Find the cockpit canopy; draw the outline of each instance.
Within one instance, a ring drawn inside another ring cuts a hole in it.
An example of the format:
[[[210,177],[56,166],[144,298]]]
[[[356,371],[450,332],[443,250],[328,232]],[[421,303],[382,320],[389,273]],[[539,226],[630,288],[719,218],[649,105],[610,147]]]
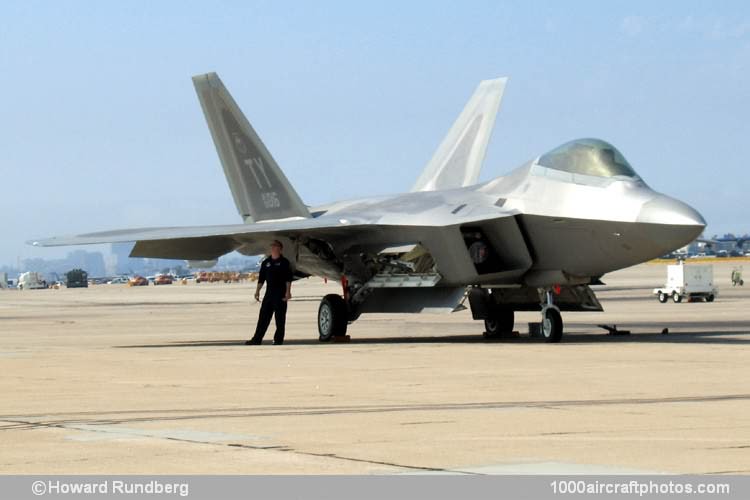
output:
[[[617,176],[638,177],[635,171],[620,152],[613,145],[598,139],[585,138],[572,141],[564,144],[541,156],[537,163],[541,166],[570,173],[609,178]]]

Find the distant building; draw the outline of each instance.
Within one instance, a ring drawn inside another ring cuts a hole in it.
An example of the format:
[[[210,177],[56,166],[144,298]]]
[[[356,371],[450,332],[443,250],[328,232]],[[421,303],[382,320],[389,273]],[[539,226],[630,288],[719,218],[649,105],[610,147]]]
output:
[[[14,279],[24,272],[40,272],[49,283],[60,280],[63,275],[74,268],[79,268],[85,270],[91,278],[139,274],[145,276],[167,271],[173,271],[179,274],[189,272],[185,269],[186,263],[182,260],[133,258],[129,256],[135,243],[118,243],[111,246],[111,254],[106,256],[99,252],[93,252],[82,250],[76,250],[68,253],[66,257],[61,259],[53,259],[31,258],[23,260],[19,259],[17,265],[0,265],[0,272],[6,273],[9,280]],[[246,256],[233,252],[220,258],[214,270],[229,271],[247,271],[256,269],[259,261],[259,257]]]
[[[105,270],[106,276],[111,277],[118,275],[117,270],[117,257],[111,254],[104,257],[105,265]]]
[[[90,252],[82,250],[77,250],[69,253],[65,258],[49,260],[38,258],[27,259],[23,260],[17,269],[13,270],[16,275],[25,272],[37,272],[42,274],[49,281],[53,281],[57,280],[59,276],[75,268],[80,268],[86,270],[91,277],[98,277],[105,276],[106,268],[105,270],[104,259],[100,252]],[[10,269],[7,273],[11,274]]]
[[[114,261],[115,274],[130,274],[132,269],[141,268],[143,259],[131,258],[129,256],[135,244],[129,241],[128,243],[115,243],[111,245],[111,251]]]
[[[692,256],[701,254],[714,255],[719,252],[725,252],[730,255],[733,252],[745,253],[750,251],[750,235],[736,236],[733,234],[729,233],[722,236],[714,235],[709,238],[702,235],[697,239],[688,245],[675,251],[674,254],[679,255]]]
[[[105,276],[106,272],[103,255],[99,252],[88,252],[84,250],[77,250],[68,254],[66,261],[69,266],[68,270],[76,268],[85,270],[91,277],[98,277]],[[56,270],[54,271],[61,272]]]
[[[716,241],[713,245],[713,250],[717,252],[722,251],[730,252],[734,251],[747,252],[750,248],[750,235],[746,234],[741,236],[736,236],[730,232],[720,237],[715,235],[712,239]]]
[[[166,269],[175,269],[185,265],[184,260],[142,258],[138,257],[129,257],[135,243],[128,243],[116,243],[111,245],[112,256],[115,262],[114,266],[117,274],[134,275],[132,274],[149,275],[161,272]]]

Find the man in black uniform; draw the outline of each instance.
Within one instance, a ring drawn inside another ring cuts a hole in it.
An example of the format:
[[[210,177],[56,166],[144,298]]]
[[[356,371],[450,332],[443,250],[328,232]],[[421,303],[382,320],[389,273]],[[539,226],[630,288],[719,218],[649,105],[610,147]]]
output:
[[[260,345],[273,316],[275,316],[276,329],[273,344],[278,345],[283,344],[285,332],[285,323],[287,304],[291,297],[292,270],[289,262],[282,254],[283,244],[275,239],[271,245],[271,255],[262,261],[255,296],[257,302],[259,299],[260,291],[264,283],[267,283],[266,291],[261,306],[255,333],[251,340],[245,342],[246,345]]]

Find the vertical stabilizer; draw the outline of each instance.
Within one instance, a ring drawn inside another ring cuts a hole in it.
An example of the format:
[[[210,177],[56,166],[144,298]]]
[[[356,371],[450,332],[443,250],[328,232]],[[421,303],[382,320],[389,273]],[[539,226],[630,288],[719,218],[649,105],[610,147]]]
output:
[[[272,156],[224,86],[215,72],[202,75],[193,76],[193,81],[237,208],[244,221],[249,222],[296,217],[311,217],[308,210]]]
[[[507,77],[482,81],[445,137],[413,187],[412,191],[428,191],[464,187],[477,182],[502,96],[507,82]]]

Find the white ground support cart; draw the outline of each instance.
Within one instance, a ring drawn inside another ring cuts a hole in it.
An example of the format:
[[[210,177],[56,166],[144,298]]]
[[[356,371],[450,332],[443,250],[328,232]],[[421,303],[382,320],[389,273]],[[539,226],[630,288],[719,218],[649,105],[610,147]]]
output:
[[[654,289],[653,294],[657,296],[659,302],[665,303],[671,298],[673,302],[678,303],[685,299],[689,301],[694,300],[704,300],[711,303],[718,295],[718,291],[714,286],[712,265],[698,265],[692,264],[686,265],[682,262],[679,264],[667,266],[667,281],[664,287]]]

